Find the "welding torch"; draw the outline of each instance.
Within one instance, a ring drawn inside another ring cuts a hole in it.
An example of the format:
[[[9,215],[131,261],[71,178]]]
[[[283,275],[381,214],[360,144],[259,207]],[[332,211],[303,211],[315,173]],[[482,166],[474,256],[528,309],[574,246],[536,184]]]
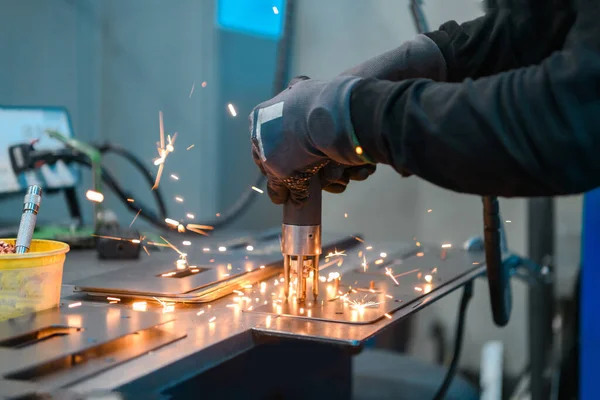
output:
[[[284,204],[283,211],[282,240],[281,244],[284,261],[284,270],[285,298],[288,299],[292,272],[296,275],[296,299],[298,303],[306,302],[307,281],[310,277],[312,271],[312,285],[313,297],[316,302],[318,295],[319,271],[318,265],[320,256],[322,252],[321,241],[322,194],[320,179],[318,174],[310,179],[309,184],[308,199],[303,205],[296,205],[290,200]]]

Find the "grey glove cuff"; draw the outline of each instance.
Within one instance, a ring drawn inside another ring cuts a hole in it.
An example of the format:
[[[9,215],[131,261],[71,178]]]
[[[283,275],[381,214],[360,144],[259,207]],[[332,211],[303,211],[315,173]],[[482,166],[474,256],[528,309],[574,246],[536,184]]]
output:
[[[363,153],[353,128],[350,111],[350,100],[352,89],[362,79],[352,76],[338,76],[327,83],[313,101],[309,108],[310,111],[307,116],[307,123],[310,139],[315,148],[333,160],[344,165],[361,165],[372,162]]]
[[[364,78],[372,78],[393,81],[397,81],[415,78],[425,78],[437,81],[445,81],[447,77],[447,67],[445,59],[441,51],[434,41],[425,35],[421,34],[412,39],[404,43],[399,47],[377,56],[346,71],[342,75],[356,76]]]

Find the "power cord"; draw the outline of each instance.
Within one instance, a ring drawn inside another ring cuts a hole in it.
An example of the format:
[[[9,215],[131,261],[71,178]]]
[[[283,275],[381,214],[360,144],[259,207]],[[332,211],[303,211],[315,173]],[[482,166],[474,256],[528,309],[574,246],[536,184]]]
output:
[[[466,315],[468,305],[473,294],[473,281],[469,281],[464,287],[458,314],[458,318],[455,336],[454,353],[451,362],[444,379],[433,400],[443,400],[445,397],[453,379],[455,377],[462,348]]]

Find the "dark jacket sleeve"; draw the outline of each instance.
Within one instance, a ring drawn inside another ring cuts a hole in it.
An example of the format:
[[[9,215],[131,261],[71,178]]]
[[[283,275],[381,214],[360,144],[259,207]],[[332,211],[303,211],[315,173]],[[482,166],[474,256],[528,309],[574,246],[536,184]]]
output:
[[[446,62],[448,82],[459,82],[466,78],[477,78],[539,63],[554,51],[562,48],[567,34],[572,27],[575,15],[568,0],[502,0],[498,6],[488,11],[484,16],[461,24],[451,21],[444,24],[437,30],[426,34],[434,41],[441,51]]]
[[[515,196],[543,196],[580,193],[600,186],[600,50],[597,18],[600,11],[594,11],[590,18],[582,18],[570,34],[564,49],[554,53],[538,65],[522,68],[475,80],[468,79],[461,83],[439,83],[423,79],[410,80],[398,83],[365,79],[354,88],[351,99],[351,113],[356,135],[366,154],[375,161],[391,165],[401,173],[412,173],[440,186],[456,191],[484,195]],[[586,0],[598,8],[598,1]]]

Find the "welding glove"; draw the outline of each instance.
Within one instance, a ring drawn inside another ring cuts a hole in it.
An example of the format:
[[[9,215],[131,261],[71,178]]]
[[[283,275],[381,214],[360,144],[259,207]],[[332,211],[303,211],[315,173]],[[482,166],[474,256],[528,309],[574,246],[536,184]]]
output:
[[[272,99],[258,105],[250,115],[250,127],[254,161],[260,169],[268,178],[268,193],[272,201],[277,204],[283,204],[290,199],[297,204],[301,204],[308,198],[308,180],[318,173],[324,190],[336,193],[343,191],[350,180],[364,180],[375,171],[375,165],[364,156],[354,133],[350,116],[350,96],[352,87],[361,80],[353,76],[341,76],[327,82],[300,77],[293,79],[286,89]]]

